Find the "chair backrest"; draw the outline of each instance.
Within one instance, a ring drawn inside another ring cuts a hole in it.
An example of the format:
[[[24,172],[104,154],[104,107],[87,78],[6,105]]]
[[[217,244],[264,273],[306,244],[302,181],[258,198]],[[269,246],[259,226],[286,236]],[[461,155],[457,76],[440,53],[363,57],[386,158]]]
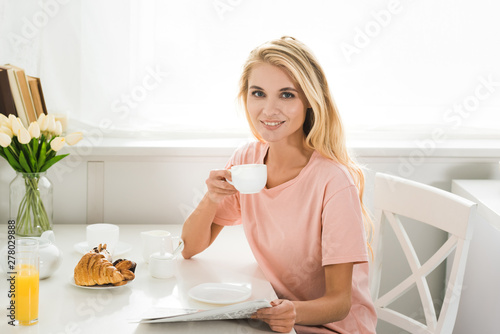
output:
[[[468,252],[472,231],[471,216],[476,207],[473,202],[443,190],[427,185],[401,178],[381,173],[377,173],[375,177],[375,226],[373,240],[374,259],[370,268],[372,297],[377,311],[378,318],[411,333],[452,333],[457,313]],[[392,228],[403,251],[412,274],[382,296],[379,296],[382,271],[382,257],[384,244],[382,227],[385,223]],[[408,235],[401,221],[400,216],[406,217],[435,227],[448,233],[448,239],[425,263],[421,264]],[[445,295],[438,318],[436,314],[426,277],[430,273],[447,258],[454,250],[454,256],[449,258],[446,266],[452,266],[447,279]],[[420,322],[397,311],[390,309],[389,305],[416,285],[425,316],[425,323]]]

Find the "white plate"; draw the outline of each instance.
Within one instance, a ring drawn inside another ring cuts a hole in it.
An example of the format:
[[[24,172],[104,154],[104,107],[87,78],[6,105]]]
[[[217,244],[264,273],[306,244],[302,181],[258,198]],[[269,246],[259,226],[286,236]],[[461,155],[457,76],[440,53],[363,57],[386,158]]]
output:
[[[128,243],[121,241],[119,241],[115,249],[113,256],[113,258],[115,258],[120,255],[124,254],[128,252],[132,249],[132,245]],[[85,254],[91,250],[91,249],[88,245],[87,241],[83,241],[78,243],[74,245],[74,249],[78,252],[82,254]]]
[[[230,284],[216,283],[204,283],[190,289],[188,292],[189,296],[194,299],[203,302],[217,304],[231,304],[241,302],[247,299],[251,296],[251,289],[244,286]]]
[[[74,279],[73,275],[70,279],[70,284],[76,287],[80,288],[89,289],[93,289],[97,290],[102,289],[110,289],[121,288],[126,286],[132,282],[132,279],[131,281],[127,281],[127,283],[123,285],[115,286],[110,284],[108,285],[103,285],[85,286],[81,286],[76,284],[74,280]]]

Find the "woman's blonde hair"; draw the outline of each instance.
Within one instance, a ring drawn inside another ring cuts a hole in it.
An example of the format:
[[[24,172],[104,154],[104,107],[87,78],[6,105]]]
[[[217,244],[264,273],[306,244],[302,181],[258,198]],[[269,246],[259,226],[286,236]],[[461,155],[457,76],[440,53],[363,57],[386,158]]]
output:
[[[371,240],[372,226],[372,221],[363,203],[364,181],[364,175],[361,168],[350,155],[347,148],[344,130],[338,110],[330,93],[326,77],[316,58],[304,44],[291,37],[286,36],[281,38],[267,42],[252,51],[244,65],[242,74],[240,78],[238,98],[243,107],[253,135],[260,141],[264,141],[253,125],[247,109],[248,82],[251,71],[255,65],[265,63],[277,66],[285,70],[302,90],[310,106],[307,110],[303,129],[306,136],[306,145],[310,148],[317,151],[324,157],[337,161],[346,167],[351,175],[358,189],[368,242]]]

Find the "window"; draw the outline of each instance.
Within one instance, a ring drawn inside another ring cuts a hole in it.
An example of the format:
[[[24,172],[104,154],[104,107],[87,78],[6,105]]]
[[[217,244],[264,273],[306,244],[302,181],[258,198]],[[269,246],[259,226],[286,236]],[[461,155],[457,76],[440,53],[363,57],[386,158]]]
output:
[[[497,136],[500,131],[500,48],[497,35],[500,30],[499,4],[493,0],[400,1],[392,0],[383,1],[215,0],[137,0],[87,1],[71,0],[22,1],[8,0],[0,9],[1,22],[0,61],[14,63],[41,77],[49,108],[70,113],[70,118],[96,127],[106,119],[116,133],[133,131],[147,136],[192,134],[197,133],[216,136],[248,134],[245,116],[238,110],[235,98],[241,66],[251,49],[268,40],[287,35],[296,37],[311,48],[325,69],[332,92],[347,128],[352,134],[371,137],[375,134],[392,137],[410,134],[428,136],[437,129],[449,136]]]

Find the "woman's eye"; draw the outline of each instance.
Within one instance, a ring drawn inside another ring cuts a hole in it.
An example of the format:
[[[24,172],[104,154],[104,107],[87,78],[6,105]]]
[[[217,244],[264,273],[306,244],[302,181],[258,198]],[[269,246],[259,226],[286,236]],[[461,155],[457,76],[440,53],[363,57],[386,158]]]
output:
[[[252,92],[252,95],[258,97],[263,97],[265,96],[263,92],[261,91],[256,91]]]
[[[281,96],[286,99],[289,99],[295,97],[294,94],[293,94],[289,92],[283,92]]]

